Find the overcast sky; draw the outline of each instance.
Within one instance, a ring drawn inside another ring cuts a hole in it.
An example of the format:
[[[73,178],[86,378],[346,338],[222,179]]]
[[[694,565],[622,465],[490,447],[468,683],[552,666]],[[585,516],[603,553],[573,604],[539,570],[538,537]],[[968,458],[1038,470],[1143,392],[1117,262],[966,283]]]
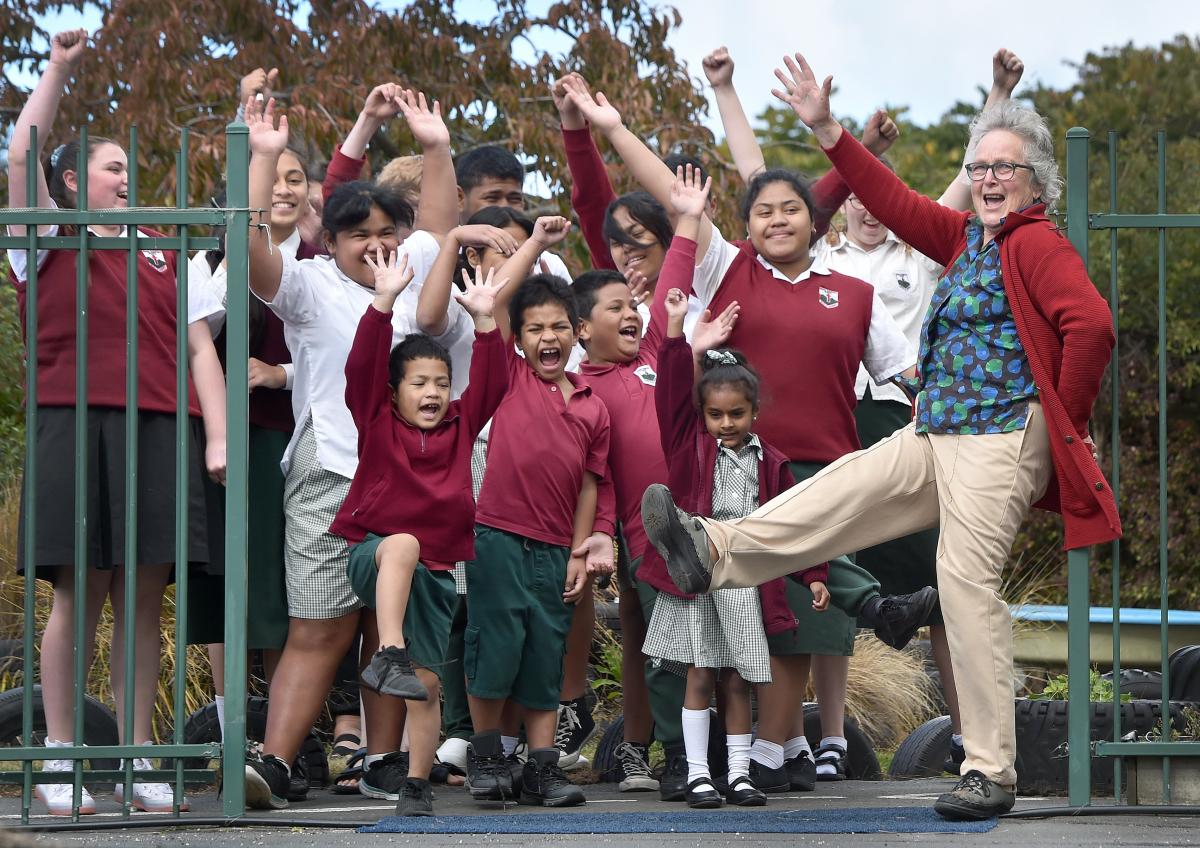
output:
[[[1180,33],[1200,35],[1200,1],[1191,0],[1011,0],[991,4],[965,3],[954,0],[902,0],[836,3],[801,0],[675,0],[684,22],[670,37],[671,44],[697,77],[702,77],[700,59],[721,43],[729,48],[736,65],[735,82],[752,118],[771,102],[772,72],[786,51],[803,51],[818,75],[832,74],[838,88],[835,110],[861,120],[880,105],[909,106],[911,119],[923,125],[934,121],[957,100],[975,101],[977,86],[990,86],[990,57],[998,46],[1014,50],[1026,62],[1026,81],[1039,80],[1053,87],[1067,87],[1078,75],[1069,63],[1082,61],[1088,52],[1131,41],[1138,45],[1158,45]],[[457,0],[456,9],[464,18],[485,19],[494,15],[494,4],[485,0]],[[48,29],[97,25],[97,15],[68,12],[45,22]],[[558,53],[565,46],[559,38],[536,38],[536,48]],[[528,0],[535,14],[549,5],[549,0]],[[402,0],[385,0],[378,5],[393,9],[408,5]],[[721,134],[713,104],[709,124]]]

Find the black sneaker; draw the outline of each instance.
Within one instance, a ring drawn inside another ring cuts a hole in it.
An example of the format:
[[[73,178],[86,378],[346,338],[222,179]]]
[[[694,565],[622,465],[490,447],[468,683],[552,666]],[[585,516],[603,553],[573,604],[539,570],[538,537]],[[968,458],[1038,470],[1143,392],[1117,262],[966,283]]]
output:
[[[961,767],[966,757],[965,748],[962,743],[956,743],[951,737],[949,750],[948,754],[943,764],[943,771],[956,776],[960,774]]]
[[[366,669],[361,674],[362,683],[377,693],[411,700],[426,701],[429,697],[427,689],[415,675],[407,650],[403,648],[389,646],[375,653]]]
[[[773,794],[791,791],[791,784],[786,767],[772,768],[762,764],[751,758],[749,766],[749,777],[754,786],[762,792]]]
[[[732,805],[747,807],[752,806],[764,806],[768,801],[763,791],[757,788],[747,776],[738,776],[731,781],[725,791],[725,800]]]
[[[669,490],[663,484],[651,484],[644,493],[641,506],[643,525],[649,539],[666,563],[669,574],[678,588],[689,594],[705,593],[710,585],[713,566],[709,550],[709,539],[700,520],[677,508]]]
[[[688,784],[688,768],[685,749],[680,745],[666,748],[666,765],[664,771],[659,780],[660,800],[669,802],[682,801],[686,799]]]
[[[818,748],[815,753],[816,775],[818,781],[842,781],[846,779],[846,750],[835,745],[826,745]]]
[[[630,792],[653,791],[660,788],[660,783],[653,775],[648,764],[648,747],[636,743],[622,742],[617,748],[614,755],[620,775],[619,788],[620,792]]]
[[[876,597],[863,606],[858,615],[861,624],[874,629],[876,636],[887,645],[898,650],[903,649],[924,624],[938,599],[937,589],[927,586],[912,594]]]
[[[576,806],[585,803],[584,791],[578,786],[570,782],[562,768],[558,764],[559,753],[556,748],[532,750],[524,766],[520,796],[520,803],[535,806],[558,807]]]
[[[282,809],[288,807],[289,778],[288,767],[283,761],[272,755],[261,756],[256,754],[253,758],[248,758],[245,767],[245,794],[247,807],[253,809]]]
[[[581,760],[581,750],[596,731],[595,721],[585,707],[583,697],[563,704],[558,707],[555,740],[555,747],[560,751],[558,765],[564,769],[576,766]],[[584,759],[583,765],[588,765]]]
[[[306,800],[310,785],[309,768],[303,747],[291,765],[287,798],[288,802],[301,802]]]
[[[500,731],[494,730],[472,735],[468,749],[468,763],[466,784],[473,799],[485,801],[502,801],[513,796],[512,780],[508,762],[504,756]]]
[[[429,781],[418,778],[407,778],[401,788],[396,811],[396,816],[433,816],[432,797],[432,789]]]
[[[789,778],[791,789],[801,791],[814,791],[817,780],[817,772],[815,763],[807,751],[803,751],[798,755],[786,761],[784,765]]]
[[[359,782],[359,793],[365,797],[382,800],[395,801],[400,800],[400,794],[408,775],[409,765],[409,756],[407,752],[398,751],[389,753],[365,768]]]
[[[506,756],[505,761],[510,777],[513,796],[519,795],[522,784],[522,778],[525,762],[518,755],[515,750],[514,753]]]
[[[934,810],[944,818],[952,821],[971,820],[986,820],[1010,811],[1016,802],[1014,793],[985,777],[979,771],[971,770],[961,778],[952,791],[941,795],[934,804]]]

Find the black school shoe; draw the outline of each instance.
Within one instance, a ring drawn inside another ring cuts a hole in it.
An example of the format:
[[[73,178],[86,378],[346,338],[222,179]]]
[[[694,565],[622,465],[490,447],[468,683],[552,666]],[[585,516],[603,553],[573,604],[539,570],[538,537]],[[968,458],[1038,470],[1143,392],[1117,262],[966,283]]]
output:
[[[763,792],[772,794],[788,792],[792,787],[786,767],[774,768],[766,766],[751,758],[749,766],[749,779],[757,789]]]
[[[721,795],[717,790],[711,777],[698,777],[687,784],[685,801],[689,807],[695,809],[712,809],[721,807],[724,803]]]
[[[661,484],[651,484],[644,493],[641,506],[643,525],[649,539],[666,563],[669,574],[677,587],[688,594],[707,593],[712,577],[713,564],[709,551],[709,539],[700,521],[677,507],[668,488]]]
[[[876,636],[887,645],[898,650],[903,649],[924,624],[938,599],[937,589],[927,586],[916,592],[904,595],[893,595],[876,597],[866,603],[858,615],[859,622],[873,629]]]
[[[521,789],[519,799],[521,804],[536,806],[555,807],[577,806],[586,802],[582,788],[570,782],[562,768],[558,764],[559,752],[557,748],[545,748],[531,751],[523,769]]]
[[[502,801],[513,796],[513,784],[508,762],[503,753],[501,734],[498,729],[477,734],[471,737],[468,748],[468,763],[466,784],[473,799],[481,801]]]
[[[785,761],[785,767],[789,780],[791,789],[801,791],[814,791],[817,780],[817,772],[815,763],[807,751],[803,751],[802,753]]]
[[[846,750],[835,745],[826,745],[818,748],[815,753],[815,768],[817,780],[825,782],[832,781],[842,781],[847,779],[846,768],[846,760],[847,754]],[[827,767],[822,771],[821,766]]]
[[[424,685],[416,676],[406,648],[388,646],[375,653],[366,669],[361,674],[362,683],[377,693],[411,700],[426,701],[429,697],[428,691]]]
[[[382,759],[375,761],[366,767],[359,781],[359,793],[365,797],[382,800],[399,801],[401,797],[401,791],[406,781],[409,768],[409,753],[397,751],[386,754]]]
[[[688,789],[688,768],[685,749],[683,745],[666,747],[666,764],[665,769],[659,779],[660,800],[668,802],[685,801]]]
[[[971,770],[961,778],[952,791],[941,795],[934,804],[934,811],[946,819],[952,821],[975,820],[986,820],[1008,812],[1012,809],[1015,803],[1015,794],[985,777],[978,770]]]
[[[247,807],[253,809],[282,809],[287,807],[290,778],[287,765],[280,759],[272,755],[256,755],[247,759],[245,767],[245,794]]]
[[[725,792],[725,800],[732,805],[747,807],[754,806],[764,806],[768,802],[765,793],[756,787],[748,776],[738,776],[731,781]]]
[[[429,781],[417,778],[407,778],[400,791],[396,812],[396,816],[433,816],[432,797],[432,789]]]

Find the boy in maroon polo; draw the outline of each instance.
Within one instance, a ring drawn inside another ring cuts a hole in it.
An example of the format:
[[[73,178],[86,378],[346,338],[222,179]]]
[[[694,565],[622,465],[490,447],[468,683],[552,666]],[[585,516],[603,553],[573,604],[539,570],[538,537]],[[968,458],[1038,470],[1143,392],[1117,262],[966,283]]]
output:
[[[386,261],[381,250],[374,260],[366,257],[375,274],[375,298],[361,319],[346,364],[346,402],[358,428],[360,460],[348,494],[330,529],[352,544],[347,567],[350,584],[367,608],[363,618],[364,646],[374,641],[379,648],[362,674],[362,683],[379,694],[409,699],[406,725],[410,744],[407,777],[400,768],[369,768],[359,786],[373,797],[397,797],[397,815],[433,815],[429,775],[440,733],[439,668],[444,665],[456,592],[451,572],[455,561],[473,557],[470,457],[474,439],[501,402],[509,384],[503,341],[492,316],[497,293],[503,285],[479,279],[456,297],[474,320],[476,330],[469,385],[459,400],[451,402],[451,359],[447,350],[427,335],[410,334],[392,350],[392,313],[395,301],[414,276],[395,251]]]
[[[520,349],[508,348],[510,390],[497,411],[491,427],[487,467],[476,513],[476,558],[467,564],[468,608],[464,662],[474,730],[467,779],[474,799],[496,801],[513,793],[513,781],[503,754],[500,726],[505,701],[511,700],[522,707],[530,754],[521,776],[521,803],[562,807],[584,803],[582,790],[568,781],[558,765],[559,754],[554,742],[565,646],[574,604],[589,588],[590,573],[611,572],[615,510],[607,470],[610,424],[606,407],[581,378],[564,370],[577,339],[578,317],[568,283],[554,276],[539,273],[502,292],[495,312],[502,333]],[[533,235],[499,272],[502,277],[522,280],[542,252],[562,239],[569,226],[564,218],[538,218]],[[506,316],[501,302],[511,297]]]

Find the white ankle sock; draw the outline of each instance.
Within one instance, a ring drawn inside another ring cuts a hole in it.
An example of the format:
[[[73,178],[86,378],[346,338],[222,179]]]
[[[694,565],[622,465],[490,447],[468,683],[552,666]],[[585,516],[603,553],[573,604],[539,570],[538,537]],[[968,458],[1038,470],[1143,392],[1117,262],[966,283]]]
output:
[[[843,737],[825,737],[821,739],[820,747],[832,746],[840,748],[844,754],[847,749],[847,740]],[[818,775],[832,775],[837,773],[836,767],[831,764],[824,764],[817,760],[817,771]]]
[[[688,766],[688,783],[698,778],[707,778],[711,776],[707,759],[710,719],[709,709],[693,710],[683,707],[682,712],[682,726]]]
[[[811,758],[812,752],[811,746],[804,735],[787,740],[784,746],[784,755],[786,760],[791,760],[803,753],[807,753]]]
[[[783,767],[785,759],[783,746],[763,739],[756,739],[753,744],[751,751],[751,758],[767,768],[777,769]]]
[[[506,736],[502,735],[501,738],[503,748],[503,752],[506,757],[510,756],[514,753],[519,742],[519,738],[515,736]]]
[[[363,764],[364,770],[374,763],[383,759],[387,754],[393,752],[384,752],[386,753],[372,754],[368,754],[364,759]]]
[[[750,755],[752,740],[751,734],[727,734],[728,768],[728,776],[730,783],[737,777],[748,776]]]
[[[223,741],[225,730],[225,699],[223,695],[215,695],[215,702],[221,738]]]

